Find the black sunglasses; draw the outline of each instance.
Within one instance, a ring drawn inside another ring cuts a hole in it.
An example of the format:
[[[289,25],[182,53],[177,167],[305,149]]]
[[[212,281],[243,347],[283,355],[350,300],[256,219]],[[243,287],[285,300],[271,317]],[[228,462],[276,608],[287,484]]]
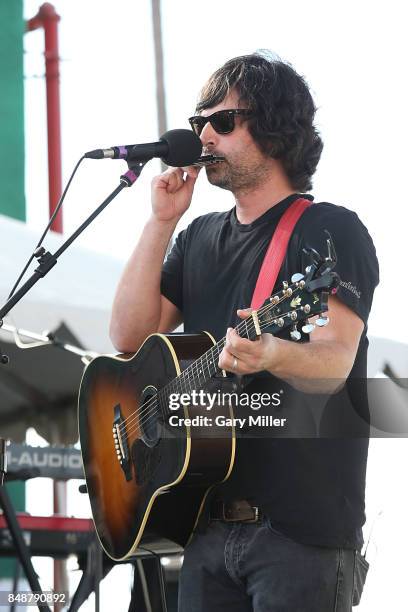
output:
[[[239,115],[242,116],[249,116],[253,113],[248,109],[226,109],[215,112],[208,116],[203,116],[199,115],[190,117],[189,122],[193,131],[199,136],[207,122],[209,122],[214,130],[219,134],[227,134],[233,132],[235,125],[235,116]]]

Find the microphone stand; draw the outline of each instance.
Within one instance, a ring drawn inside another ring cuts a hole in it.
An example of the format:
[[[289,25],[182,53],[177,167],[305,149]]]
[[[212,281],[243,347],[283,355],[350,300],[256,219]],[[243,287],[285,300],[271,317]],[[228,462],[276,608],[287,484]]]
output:
[[[17,328],[11,325],[3,324],[2,330],[13,334],[15,344],[22,350],[52,345],[67,352],[69,352],[77,355],[86,366],[96,357],[100,355],[99,353],[92,351],[82,349],[76,346],[63,341],[53,332],[49,332],[45,335],[40,334]],[[35,341],[28,343],[23,343],[20,338],[23,336]]]
[[[148,160],[141,161],[129,160],[128,165],[129,170],[120,177],[120,184],[62,245],[53,255],[41,247],[34,253],[39,265],[31,276],[24,284],[0,309],[0,329],[3,324],[3,318],[24,296],[30,289],[56,265],[58,258],[119,193],[126,187],[132,186],[137,179]],[[3,483],[4,476],[7,470],[6,449],[6,444],[3,438],[0,438],[0,461],[1,475],[0,482],[0,504],[12,537],[14,545],[33,593],[42,594],[40,583],[31,561],[29,550],[24,540],[21,529]],[[38,608],[47,612],[52,612],[46,603],[38,603]],[[0,363],[7,364],[9,358],[0,351]]]
[[[38,248],[34,254],[39,264],[32,275],[22,286],[0,309],[0,329],[3,324],[3,317],[25,296],[28,291],[56,265],[58,258],[106,207],[124,188],[132,186],[139,176],[144,166],[148,160],[141,161],[129,160],[128,163],[129,170],[120,177],[120,184],[116,188],[102,203],[79,227],[61,246],[54,254],[46,251],[44,247]],[[8,357],[2,354],[0,363],[8,363]]]

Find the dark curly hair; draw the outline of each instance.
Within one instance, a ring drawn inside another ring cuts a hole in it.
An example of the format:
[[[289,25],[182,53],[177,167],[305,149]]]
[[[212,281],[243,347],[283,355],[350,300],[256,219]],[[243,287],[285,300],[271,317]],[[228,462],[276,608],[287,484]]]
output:
[[[300,192],[309,191],[312,187],[311,179],[316,169],[323,147],[323,143],[318,132],[313,124],[316,109],[306,81],[288,64],[266,52],[257,51],[253,54],[237,57],[228,61],[212,75],[201,91],[196,112],[218,105],[233,89],[237,91],[240,103],[254,112],[248,123],[250,133],[262,151],[273,158],[280,160],[293,188]]]

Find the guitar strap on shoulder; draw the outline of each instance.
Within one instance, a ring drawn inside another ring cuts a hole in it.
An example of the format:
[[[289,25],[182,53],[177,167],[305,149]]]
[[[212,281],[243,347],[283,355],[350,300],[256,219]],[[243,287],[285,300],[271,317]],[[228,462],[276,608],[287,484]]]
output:
[[[264,258],[256,284],[251,303],[251,309],[258,309],[268,297],[272,294],[283,260],[285,256],[290,238],[297,222],[306,209],[312,204],[312,201],[304,198],[298,198],[289,207],[282,216],[273,235]]]

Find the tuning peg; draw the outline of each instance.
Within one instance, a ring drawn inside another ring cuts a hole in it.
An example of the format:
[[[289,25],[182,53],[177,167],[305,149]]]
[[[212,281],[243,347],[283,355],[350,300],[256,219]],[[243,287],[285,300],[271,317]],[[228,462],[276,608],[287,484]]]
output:
[[[315,321],[316,326],[322,327],[326,326],[329,322],[330,319],[328,317],[322,316]]]
[[[303,333],[308,334],[310,334],[315,329],[315,325],[309,322],[309,320],[306,320],[306,323],[302,328]]]
[[[293,341],[297,341],[301,339],[301,334],[298,330],[297,328],[297,324],[294,324],[291,331],[290,332],[290,336]]]
[[[292,275],[291,280],[292,283],[295,283],[300,281],[303,280],[304,276],[304,275],[300,273],[296,273]]]

